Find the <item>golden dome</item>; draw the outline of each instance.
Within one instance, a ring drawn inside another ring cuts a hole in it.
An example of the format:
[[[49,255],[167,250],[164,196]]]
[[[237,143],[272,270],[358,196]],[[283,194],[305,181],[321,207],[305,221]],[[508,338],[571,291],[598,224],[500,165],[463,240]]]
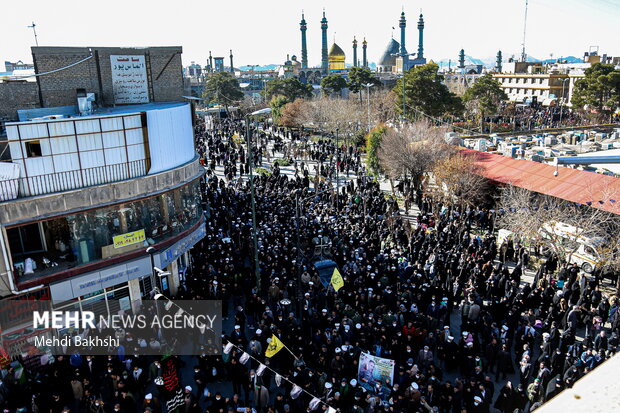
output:
[[[328,56],[331,57],[340,57],[344,58],[345,56],[345,54],[343,50],[335,43],[334,42],[330,49]]]

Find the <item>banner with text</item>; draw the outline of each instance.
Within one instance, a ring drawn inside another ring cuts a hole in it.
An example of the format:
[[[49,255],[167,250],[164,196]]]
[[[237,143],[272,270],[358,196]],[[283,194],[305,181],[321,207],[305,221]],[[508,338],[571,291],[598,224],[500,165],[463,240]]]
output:
[[[144,55],[110,55],[114,100],[115,104],[124,104],[145,103],[149,103],[148,80]]]

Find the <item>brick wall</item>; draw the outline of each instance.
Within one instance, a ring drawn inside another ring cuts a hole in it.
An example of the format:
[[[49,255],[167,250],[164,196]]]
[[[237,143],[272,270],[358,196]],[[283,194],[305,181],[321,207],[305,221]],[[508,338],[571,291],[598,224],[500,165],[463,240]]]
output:
[[[17,109],[35,108],[39,107],[39,101],[37,84],[34,82],[20,82],[13,81],[9,82],[4,82],[0,83],[0,119],[17,120]]]
[[[150,73],[147,69],[147,74],[152,85],[153,92],[149,99],[154,102],[173,101],[181,100],[183,93],[183,84],[181,54],[182,47],[119,48],[111,48],[107,47],[99,48],[91,48],[94,57],[76,66],[52,74],[39,77],[39,81],[44,107],[76,105],[76,89],[84,89],[88,92],[96,93],[98,103],[108,107],[114,104],[111,71],[110,55],[143,55],[150,59]],[[32,47],[33,57],[38,74],[70,65],[85,58],[90,55],[89,48],[77,47]]]

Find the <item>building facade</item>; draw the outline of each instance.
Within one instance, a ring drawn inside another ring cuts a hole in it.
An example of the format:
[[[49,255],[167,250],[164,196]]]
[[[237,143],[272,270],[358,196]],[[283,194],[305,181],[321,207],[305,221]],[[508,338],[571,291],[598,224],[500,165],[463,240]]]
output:
[[[6,124],[11,162],[1,163],[0,198],[0,242],[2,249],[0,264],[0,296],[7,298],[25,294],[34,294],[51,299],[55,308],[75,307],[88,308],[104,314],[138,308],[143,298],[152,293],[154,286],[165,292],[175,293],[190,262],[188,251],[205,235],[205,220],[200,195],[200,181],[204,171],[195,152],[191,105],[183,103],[151,104],[102,109],[86,116],[43,118]],[[165,271],[161,277],[153,275],[153,265]]]
[[[180,46],[168,47],[125,48],[119,47],[32,47],[33,64],[37,77],[0,82],[0,97],[5,96],[16,95],[19,99],[0,99],[0,117],[12,120],[18,119],[17,110],[32,107],[43,108],[76,106],[78,98],[87,93],[93,93],[95,105],[100,107],[140,103],[181,101],[184,92],[182,64],[181,60],[182,48]],[[32,98],[32,89],[36,89],[35,102]],[[20,98],[22,90],[28,98]]]

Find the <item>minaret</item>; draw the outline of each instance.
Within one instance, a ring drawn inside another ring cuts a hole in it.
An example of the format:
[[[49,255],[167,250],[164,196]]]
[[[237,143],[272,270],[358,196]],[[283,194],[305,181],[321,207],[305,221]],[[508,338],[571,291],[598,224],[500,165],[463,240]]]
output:
[[[327,34],[328,22],[325,16],[325,11],[323,11],[323,17],[321,21],[322,39],[322,50],[321,67],[324,74],[328,74],[328,53]]]
[[[365,38],[365,36],[362,44],[363,52],[363,58],[362,67],[368,68],[367,55],[367,42]]]
[[[464,49],[461,49],[460,53],[459,54],[459,64],[458,68],[463,69],[465,68],[465,54]]]
[[[357,41],[354,35],[353,46],[353,67],[357,67],[358,66],[357,53]]]
[[[424,21],[423,16],[421,13],[419,19],[418,23],[419,37],[418,50],[418,54],[417,58],[419,59],[423,59],[423,49],[424,51],[423,44],[423,39]]]
[[[498,51],[496,59],[496,71],[499,73],[503,72],[502,71],[502,54],[501,50],[499,51]]]
[[[213,72],[213,60],[212,55],[210,50],[209,53],[209,62],[210,72]]]
[[[401,33],[400,50],[401,57],[405,57],[403,56],[407,54],[407,51],[405,45],[406,38],[405,34],[406,22],[405,13],[403,10],[399,21],[399,25]]]
[[[234,74],[233,56],[232,50],[230,50],[230,72]]]
[[[302,68],[304,69],[308,68],[307,44],[306,37],[306,33],[307,27],[303,11],[302,14],[302,19],[300,23],[301,39],[302,44],[300,45],[302,46],[301,51],[301,60]]]

